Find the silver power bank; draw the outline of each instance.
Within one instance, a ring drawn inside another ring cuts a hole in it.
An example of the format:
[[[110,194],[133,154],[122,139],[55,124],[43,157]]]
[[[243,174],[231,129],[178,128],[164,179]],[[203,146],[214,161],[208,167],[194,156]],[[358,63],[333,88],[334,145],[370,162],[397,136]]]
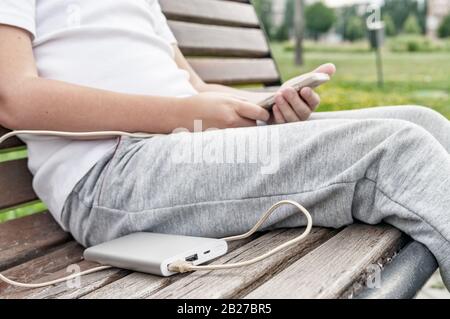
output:
[[[227,242],[221,239],[214,239],[184,236],[149,233],[135,233],[130,235],[120,238],[89,248],[84,251],[84,258],[88,261],[96,262],[105,265],[146,273],[167,277],[176,274],[168,270],[168,265],[176,261],[185,260],[191,262],[195,265],[199,265],[205,263],[221,256],[227,253],[228,247]]]

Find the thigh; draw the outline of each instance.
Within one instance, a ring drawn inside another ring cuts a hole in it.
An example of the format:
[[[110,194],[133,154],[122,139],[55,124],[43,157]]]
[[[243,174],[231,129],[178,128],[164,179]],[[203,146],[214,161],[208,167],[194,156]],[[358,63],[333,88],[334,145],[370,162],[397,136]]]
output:
[[[339,227],[352,222],[352,204],[356,182],[363,178],[371,162],[371,157],[367,155],[403,126],[403,122],[387,120],[323,120],[277,126],[216,131],[193,134],[189,133],[143,140],[125,140],[111,162],[83,232],[95,238],[85,241],[91,243],[137,231],[146,231],[215,237],[227,236],[247,231],[271,205],[280,200],[289,199],[296,200],[308,208],[313,215],[315,225]],[[304,226],[305,220],[294,208],[284,208],[268,221],[264,228]]]
[[[450,153],[450,122],[443,116],[437,112],[429,108],[420,106],[399,106],[377,107],[355,110],[316,113],[312,115],[311,120],[336,119],[391,119],[402,120],[410,122],[420,126],[426,130],[435,137],[446,150]]]

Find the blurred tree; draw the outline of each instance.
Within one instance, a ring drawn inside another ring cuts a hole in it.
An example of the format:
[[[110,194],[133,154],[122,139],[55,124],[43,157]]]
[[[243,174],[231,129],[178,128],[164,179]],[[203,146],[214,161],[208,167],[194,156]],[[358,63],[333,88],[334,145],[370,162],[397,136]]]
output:
[[[438,30],[438,33],[439,37],[443,38],[450,37],[450,13],[449,15],[445,17],[440,26]]]
[[[382,8],[383,14],[389,14],[392,18],[395,25],[397,31],[402,29],[404,26],[406,21],[411,14],[414,14],[420,26],[421,32],[424,33],[426,28],[426,19],[427,11],[426,2],[425,5],[422,1],[414,0],[385,0],[384,6]]]
[[[428,1],[426,0],[422,1],[418,1],[418,8],[417,16],[421,29],[421,31],[424,35],[426,32],[427,27],[428,11]]]
[[[287,0],[285,7],[284,18],[283,23],[279,26],[274,35],[274,39],[278,41],[284,41],[289,39],[292,33],[294,26],[295,3],[295,0]]]
[[[416,16],[417,15],[411,14],[410,14],[408,18],[406,20],[403,27],[403,32],[407,34],[421,34],[422,32],[420,25]]]
[[[358,17],[356,6],[349,6],[337,10],[337,17],[338,15],[336,22],[336,32],[342,36],[342,38],[345,38],[345,32],[347,28],[348,23],[351,19],[353,17]]]
[[[366,35],[366,27],[364,23],[362,18],[357,16],[352,16],[349,20],[346,26],[344,37],[345,39],[353,42],[362,38]]]
[[[252,2],[255,8],[257,14],[262,23],[263,26],[269,38],[272,38],[273,32],[273,25],[272,4],[271,0],[253,0]]]
[[[336,18],[334,10],[328,7],[322,2],[317,2],[305,8],[307,9],[305,11],[306,26],[308,30],[312,35],[316,41],[319,39],[320,35],[325,33],[329,31],[332,27],[335,22]]]
[[[295,13],[294,18],[295,32],[296,44],[295,57],[295,61],[296,65],[303,65],[304,63],[303,45],[305,24],[305,20],[304,9],[305,7],[304,0],[295,0],[294,5]]]
[[[385,31],[387,36],[394,36],[397,34],[397,30],[394,22],[392,18],[389,14],[384,14],[383,16],[383,20],[385,27]]]

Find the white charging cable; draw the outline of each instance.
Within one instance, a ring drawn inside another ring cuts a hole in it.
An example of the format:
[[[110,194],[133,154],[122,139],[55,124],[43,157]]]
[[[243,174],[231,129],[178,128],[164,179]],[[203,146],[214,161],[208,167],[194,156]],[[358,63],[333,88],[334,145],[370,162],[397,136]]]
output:
[[[98,138],[117,137],[124,136],[122,137],[141,138],[148,138],[156,136],[162,136],[162,134],[136,133],[132,133],[117,131],[110,131],[88,132],[74,132],[52,131],[26,130],[19,131],[12,131],[0,137],[0,145],[10,138],[20,135],[27,135],[50,136],[66,138]]]
[[[297,237],[279,246],[260,256],[244,262],[216,265],[195,266],[193,263],[182,260],[173,263],[168,266],[170,272],[181,273],[196,271],[213,270],[220,270],[243,267],[251,265],[261,261],[273,255],[298,243],[310,234],[313,225],[313,221],[311,215],[308,210],[298,203],[294,201],[284,200],[273,205],[260,219],[251,230],[246,233],[241,235],[224,238],[222,239],[228,242],[247,238],[254,234],[272,214],[275,210],[284,205],[290,205],[295,207],[306,217],[307,223],[305,231]],[[0,137],[0,145],[9,138],[19,135],[41,135],[71,138],[99,138],[117,136],[121,136],[137,138],[147,138],[161,135],[159,134],[135,133],[131,133],[116,131],[88,132],[71,132],[49,131],[14,131]],[[112,268],[111,266],[100,266],[59,279],[47,282],[32,284],[21,283],[10,279],[0,274],[0,280],[14,286],[25,288],[40,288],[56,284],[85,275]]]
[[[100,271],[112,268],[111,266],[99,266],[101,267],[96,267],[79,273],[75,273],[69,276],[51,281],[41,283],[31,284],[18,282],[10,279],[0,274],[0,280],[10,285],[23,288],[40,288],[49,286],[53,285],[73,279],[86,275]]]
[[[307,225],[305,231],[297,237],[280,245],[266,253],[262,255],[247,261],[236,263],[217,265],[195,266],[190,262],[180,260],[169,265],[168,269],[172,272],[184,273],[187,272],[207,270],[220,270],[236,268],[252,265],[265,259],[273,255],[298,243],[308,236],[311,231],[313,223],[311,215],[306,208],[296,202],[288,200],[284,200],[275,204],[267,211],[250,231],[242,235],[224,238],[222,239],[228,242],[247,238],[254,234],[276,209],[284,205],[291,205],[297,208],[300,212],[304,214],[307,220]]]

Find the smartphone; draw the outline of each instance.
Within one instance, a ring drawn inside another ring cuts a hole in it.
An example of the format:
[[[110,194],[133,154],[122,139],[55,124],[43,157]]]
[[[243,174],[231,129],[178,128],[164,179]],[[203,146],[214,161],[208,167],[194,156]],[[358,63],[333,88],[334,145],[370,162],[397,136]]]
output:
[[[291,79],[283,84],[283,87],[293,87],[298,93],[302,89],[306,87],[315,88],[329,81],[330,81],[330,75],[323,73],[308,73]],[[275,92],[274,94],[263,100],[257,104],[266,109],[271,110],[275,102]]]
[[[194,265],[199,265],[208,262],[221,256],[227,253],[228,246],[226,241],[218,239],[162,234],[141,232],[132,234],[89,248],[84,251],[84,256],[85,260],[116,267],[166,277],[176,274],[169,271],[168,266],[175,261],[185,261],[190,262]]]

